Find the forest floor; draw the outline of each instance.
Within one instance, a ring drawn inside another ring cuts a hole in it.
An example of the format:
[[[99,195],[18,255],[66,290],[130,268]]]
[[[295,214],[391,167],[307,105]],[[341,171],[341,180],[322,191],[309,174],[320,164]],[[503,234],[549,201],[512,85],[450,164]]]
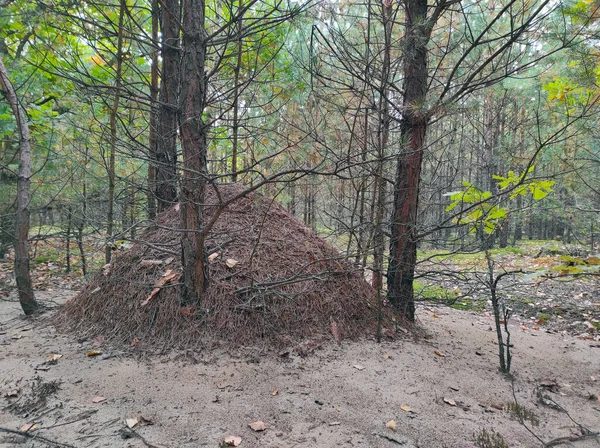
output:
[[[267,347],[240,347],[234,351],[215,350],[209,353],[179,352],[149,356],[105,346],[102,339],[84,340],[59,332],[49,323],[53,309],[35,319],[24,319],[11,288],[6,287],[0,299],[0,428],[26,432],[26,436],[0,430],[0,447],[68,446],[83,447],[218,447],[228,435],[241,438],[241,447],[451,447],[500,446],[475,444],[475,437],[498,432],[510,447],[537,447],[560,438],[561,446],[600,447],[600,439],[586,434],[600,432],[600,336],[596,326],[600,309],[600,286],[597,280],[585,279],[524,284],[519,278],[512,280],[506,294],[515,308],[510,320],[513,379],[509,379],[498,372],[498,348],[484,289],[462,286],[453,307],[426,301],[418,304],[418,331],[379,344],[368,338],[359,341],[325,344],[302,358],[293,351],[283,356]],[[38,262],[38,300],[54,308],[73,296],[80,281],[64,274],[54,261]],[[539,263],[529,254],[495,254],[499,266]],[[475,256],[461,260],[461,269],[472,263],[473,286],[480,280],[482,258]],[[425,286],[427,300],[442,301],[442,286]],[[516,417],[514,402],[526,409],[524,424]],[[257,432],[248,425],[262,421],[266,429]],[[457,291],[452,282],[442,283],[444,292]],[[10,269],[7,263],[0,263],[0,276]]]

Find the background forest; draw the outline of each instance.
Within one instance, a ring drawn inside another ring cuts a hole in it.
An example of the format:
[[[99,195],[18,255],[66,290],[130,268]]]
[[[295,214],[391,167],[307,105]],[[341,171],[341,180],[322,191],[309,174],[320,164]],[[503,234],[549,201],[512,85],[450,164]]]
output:
[[[545,0],[462,1],[439,0],[307,2],[247,0],[200,2],[194,0],[46,1],[0,0],[0,53],[31,131],[30,239],[33,263],[55,262],[74,276],[84,276],[110,261],[112,251],[138,241],[140,233],[160,213],[180,201],[183,212],[181,230],[184,271],[182,305],[194,303],[206,287],[198,276],[207,255],[203,244],[210,227],[203,219],[204,191],[215,183],[235,182],[269,196],[340,249],[405,316],[414,320],[415,278],[428,276],[418,266],[444,254],[469,253],[515,245],[522,240],[555,240],[597,250],[600,206],[600,153],[597,112],[600,74],[595,0],[556,2]],[[19,171],[19,130],[7,100],[0,103],[0,251],[7,254],[14,242]],[[51,245],[50,256],[37,257],[37,240]]]

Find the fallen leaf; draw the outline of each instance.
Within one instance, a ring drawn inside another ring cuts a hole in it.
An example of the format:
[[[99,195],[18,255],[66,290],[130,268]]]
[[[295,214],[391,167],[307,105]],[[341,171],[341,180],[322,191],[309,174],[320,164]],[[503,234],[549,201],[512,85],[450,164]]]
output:
[[[62,357],[64,355],[60,354],[51,354],[46,357],[47,361],[56,361]]]
[[[139,304],[142,306],[146,306],[155,295],[159,293],[162,287],[176,278],[179,277],[179,273],[176,272],[170,269],[169,269],[164,273],[162,278],[156,281],[154,285],[154,288],[148,297]]]
[[[242,441],[241,437],[235,436],[229,435],[231,436],[227,436],[224,438],[224,442],[226,445],[236,447],[240,445]]]
[[[330,324],[330,331],[334,337],[339,346],[340,343],[341,345],[342,338],[341,333],[337,324],[333,319]]]
[[[359,364],[355,364],[357,365],[352,366],[356,369],[360,371],[364,370],[365,368],[365,367]]]
[[[415,412],[409,406],[405,404],[404,404],[400,406],[400,409],[406,412],[413,413]]]
[[[398,329],[404,333],[407,334],[408,332],[408,330],[406,328],[398,326],[397,329]]]
[[[99,350],[91,350],[87,352],[87,356],[89,357],[93,357],[101,355],[103,352]]]
[[[33,431],[39,428],[40,427],[36,424],[25,424],[19,428],[20,431],[25,432]]]
[[[219,255],[219,252],[215,252],[211,254],[208,257],[208,261],[212,261],[216,259]]]
[[[436,350],[436,351],[433,352],[438,356],[442,357],[446,357],[447,356],[441,353],[441,352]]]
[[[106,398],[101,396],[94,396],[91,401],[94,403],[98,403],[102,402],[106,400]]]
[[[393,339],[395,338],[395,336],[394,332],[390,329],[384,329],[383,332],[388,338]]]
[[[504,405],[501,403],[497,403],[494,402],[490,403],[490,405],[491,407],[499,410],[503,410],[504,409]]]
[[[166,265],[168,265],[174,261],[174,257],[170,257],[166,259],[165,258],[164,263]]]
[[[138,418],[130,418],[125,420],[127,427],[131,429],[135,427],[139,422]]]
[[[273,396],[274,396],[278,395],[279,391],[277,388],[274,388],[271,394]]]
[[[249,423],[248,425],[250,428],[256,432],[260,432],[265,430],[266,428],[264,422],[260,421],[255,421],[257,422]]]
[[[439,318],[439,316],[438,315],[434,313],[432,316],[434,318]]]
[[[238,263],[238,261],[234,259],[230,258],[229,257],[226,261],[226,263],[227,267],[231,268],[235,267]]]
[[[443,398],[443,401],[448,404],[452,406],[456,406],[457,405],[455,401],[451,399],[447,398]]]
[[[397,429],[397,424],[395,420],[391,420],[386,423],[386,428],[387,428],[395,432]]]
[[[537,330],[536,331],[540,329],[540,327],[538,326],[533,326],[533,330]]]

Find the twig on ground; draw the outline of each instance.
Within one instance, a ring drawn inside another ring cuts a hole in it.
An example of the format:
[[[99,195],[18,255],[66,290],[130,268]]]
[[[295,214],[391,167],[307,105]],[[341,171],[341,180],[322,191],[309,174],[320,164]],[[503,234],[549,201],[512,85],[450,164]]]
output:
[[[583,434],[579,436],[571,436],[556,438],[544,444],[545,448],[557,446],[564,443],[581,441],[600,437],[600,432],[589,433]]]
[[[378,436],[396,444],[401,445],[405,445],[406,443],[405,441],[399,440],[393,437],[389,436],[385,434],[378,434]]]
[[[49,429],[64,426],[84,420],[91,417],[94,414],[98,412],[98,410],[89,410],[84,412],[83,412],[76,416],[72,419],[65,422],[55,424],[50,426],[46,426],[39,429]]]
[[[28,438],[36,440],[52,445],[61,447],[72,448],[76,448],[75,446],[65,443],[56,441],[43,437],[36,433],[31,433],[23,431],[17,430],[13,430],[8,428],[0,427],[0,432],[5,432],[11,434],[19,435]]]
[[[124,428],[119,431],[122,435],[133,437],[135,437],[139,439],[149,448],[159,448],[159,446],[151,444],[142,436],[137,432],[134,430],[130,428]]]

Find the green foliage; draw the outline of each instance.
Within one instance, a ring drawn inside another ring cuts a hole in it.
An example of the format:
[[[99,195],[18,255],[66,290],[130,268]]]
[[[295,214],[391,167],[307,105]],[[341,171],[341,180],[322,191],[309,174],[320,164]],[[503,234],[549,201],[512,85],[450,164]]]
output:
[[[547,92],[549,101],[566,105],[570,108],[567,110],[567,114],[571,114],[575,110],[575,106],[585,104],[593,94],[592,90],[580,86],[571,79],[563,77],[559,77],[554,80],[543,85],[543,89]]]
[[[496,175],[492,177],[498,181],[498,185],[501,190],[512,190],[509,196],[511,200],[519,196],[525,196],[530,193],[535,202],[544,199],[548,194],[552,192],[552,188],[555,182],[547,180],[537,179],[526,182],[526,177],[535,170],[533,165],[529,169],[520,174],[516,173],[513,171],[509,171],[507,177]]]
[[[458,224],[470,226],[470,232],[475,232],[479,229],[488,234],[493,233],[501,222],[507,218],[509,210],[498,205],[498,197],[487,191],[482,191],[470,183],[465,181],[463,185],[466,189],[462,191],[453,192],[448,194],[452,202],[445,208],[448,213],[460,206],[466,211],[466,215],[460,214],[455,220]],[[553,181],[537,179],[526,180],[528,174],[533,172],[534,167],[532,166],[522,173],[509,172],[507,176],[494,175],[493,178],[498,181],[498,186],[501,192],[507,192],[510,199],[530,194],[534,201],[541,201],[552,192]]]
[[[451,193],[449,198],[453,201],[446,209],[446,211],[451,211],[460,205],[470,204],[469,211],[466,216],[462,216],[456,219],[457,224],[470,226],[470,231],[475,232],[480,226],[488,235],[494,232],[499,221],[507,217],[507,210],[489,202],[493,193],[480,190],[470,183],[465,181],[463,185],[467,190]]]

